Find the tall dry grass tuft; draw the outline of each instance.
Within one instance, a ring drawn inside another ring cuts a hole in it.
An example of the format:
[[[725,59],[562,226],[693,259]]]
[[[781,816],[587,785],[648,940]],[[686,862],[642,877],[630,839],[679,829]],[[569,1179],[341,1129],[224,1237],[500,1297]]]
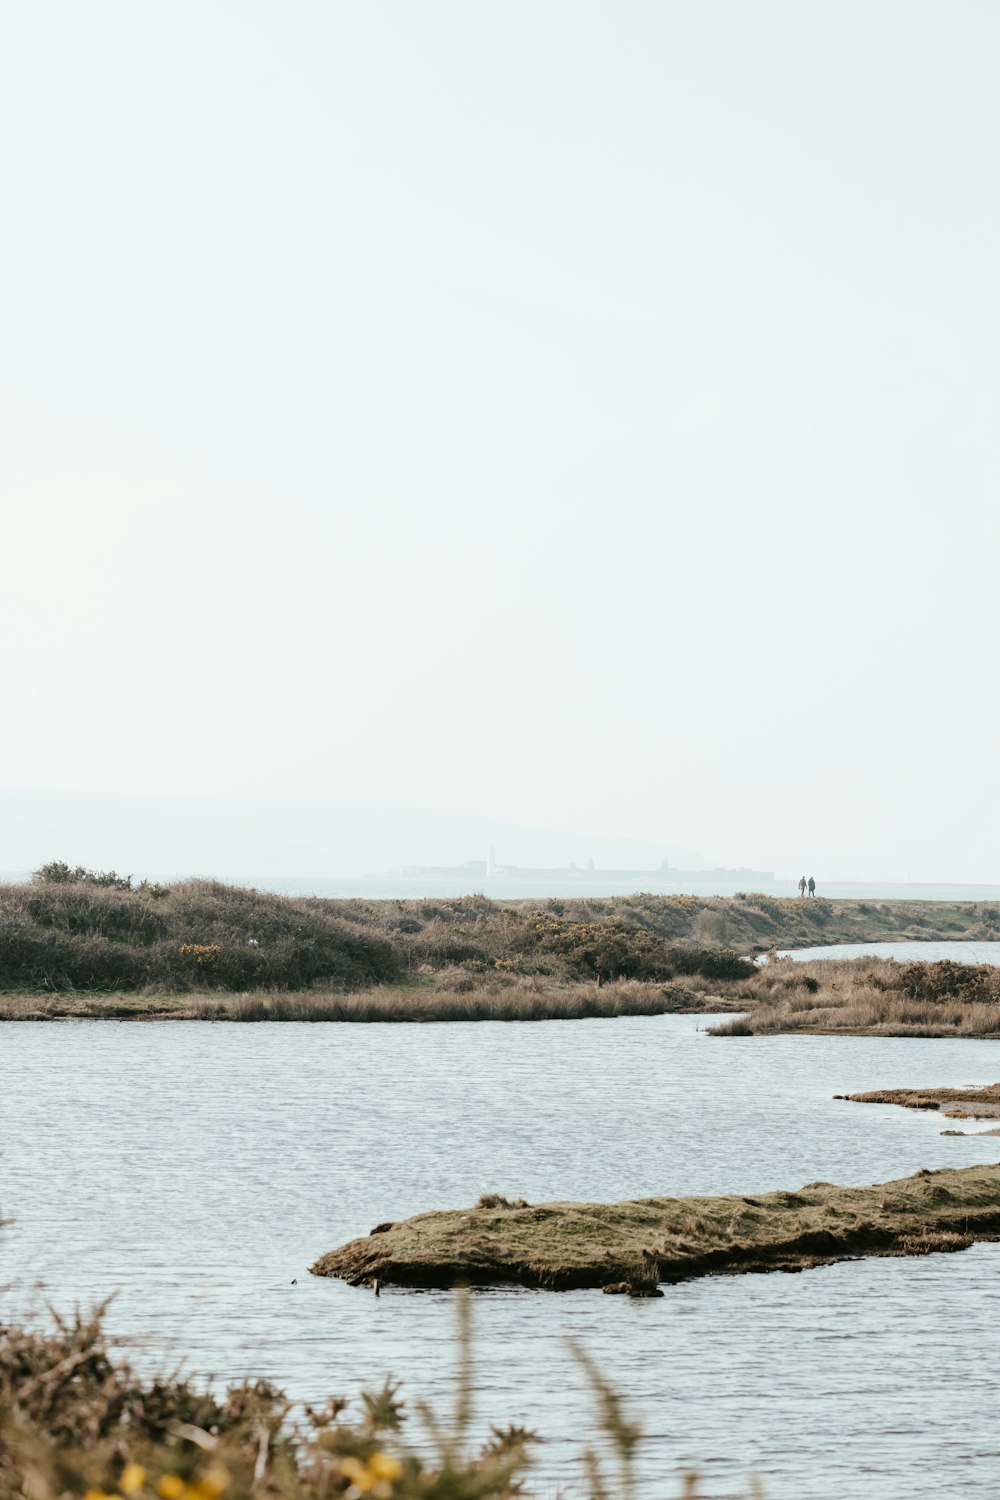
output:
[[[339,1021],[360,1023],[521,1021],[602,1018],[661,1014],[699,1007],[690,991],[632,981],[606,985],[557,983],[534,976],[515,978],[509,976],[461,977],[445,974],[436,985],[406,988],[382,986],[355,993],[335,994],[247,994],[201,1001],[197,1013],[203,1019],[244,1021]]]
[[[1000,969],[985,965],[962,965],[949,962],[897,963],[889,959],[867,957],[850,960],[825,960],[802,964],[789,959],[767,963],[750,982],[732,987],[729,999],[750,1004],[749,1016],[710,1029],[717,1035],[740,1035],[800,1031],[828,1033],[857,1033],[908,1036],[964,1036],[987,1037],[1000,1035]]]

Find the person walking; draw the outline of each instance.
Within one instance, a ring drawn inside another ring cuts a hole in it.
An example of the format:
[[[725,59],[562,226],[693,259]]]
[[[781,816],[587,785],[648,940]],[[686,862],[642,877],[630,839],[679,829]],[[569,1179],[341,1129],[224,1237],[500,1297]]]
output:
[[[810,875],[808,882],[808,892],[810,897],[814,897],[816,890],[816,883],[813,877]]]
[[[807,885],[806,877],[803,875],[800,879],[798,886],[800,898],[805,896]]]

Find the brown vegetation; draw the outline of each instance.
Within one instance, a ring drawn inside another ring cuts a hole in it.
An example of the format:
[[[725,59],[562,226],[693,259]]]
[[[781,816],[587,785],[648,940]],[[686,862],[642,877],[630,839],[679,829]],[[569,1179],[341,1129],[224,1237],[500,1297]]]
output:
[[[187,993],[122,993],[64,992],[48,995],[0,994],[0,1020],[19,1021],[100,1019],[149,1021],[180,1020],[251,1022],[269,1021],[395,1023],[564,1020],[688,1012],[695,1013],[722,1012],[729,1008],[725,1000],[703,994],[695,980],[656,984],[625,980],[602,985],[499,973],[473,976],[467,983],[463,971],[445,971],[439,975],[423,975],[410,983],[353,991],[303,990],[214,991]]]
[[[748,1006],[748,1014],[712,1029],[718,1035],[742,1036],[796,1032],[938,1037],[945,1036],[992,1037],[1000,1035],[1000,968],[987,965],[963,965],[945,961],[900,963],[880,958],[803,962],[773,957],[748,980],[722,987],[733,1009]]]
[[[555,984],[663,983],[694,975],[713,981],[750,974],[750,963],[722,947],[675,940],[673,930],[690,928],[690,922],[669,906],[657,908],[654,898],[586,905],[570,913],[564,903],[498,904],[477,896],[445,901],[337,901],[288,897],[207,881],[133,887],[129,878],[54,865],[44,867],[28,885],[0,887],[0,989],[23,994],[300,990],[354,991],[457,970],[455,986],[487,988],[486,977],[542,978]]]
[[[154,987],[176,990],[214,988],[303,987],[320,981],[337,988],[355,988],[399,977],[401,957],[388,937],[336,909],[336,904],[295,900],[209,881],[189,881],[170,886],[123,887],[121,877],[49,880],[40,876],[28,884],[0,886],[0,987],[12,991],[112,993]]]
[[[833,1096],[854,1102],[892,1104],[907,1108],[941,1112],[946,1118],[961,1119],[984,1119],[1000,1117],[1000,1084],[961,1088],[905,1089],[889,1089]]]
[[[354,1284],[389,1283],[446,1287],[460,1282],[492,1284],[506,1282],[553,1288],[598,1287],[640,1293],[659,1282],[674,1282],[705,1275],[804,1268],[861,1255],[909,1255],[964,1249],[975,1240],[1000,1238],[1000,1166],[978,1166],[962,1170],[920,1171],[912,1177],[866,1188],[846,1188],[815,1182],[797,1192],[774,1192],[753,1196],[656,1198],[610,1203],[551,1203],[524,1207],[479,1205],[466,1211],[431,1212],[397,1223],[321,1257],[312,1268],[313,1274],[338,1277]]]
[[[0,1013],[11,1019],[111,1016],[122,1019],[175,1016],[205,1019],[528,1019],[729,1008],[764,1001],[759,1029],[783,1029],[777,1011],[791,1015],[798,1030],[806,1013],[831,1010],[831,1029],[849,1029],[842,992],[830,1003],[826,993],[839,987],[827,964],[810,970],[774,963],[759,973],[743,955],[771,946],[896,936],[994,936],[997,910],[978,903],[884,903],[805,901],[749,893],[731,899],[642,895],[623,898],[493,902],[480,895],[446,900],[332,900],[293,898],[204,880],[159,886],[55,863],[45,867],[28,884],[0,886]],[[1000,1023],[1000,995],[987,970],[903,965],[910,988],[878,983],[878,968],[850,970],[858,980],[850,1004],[875,998],[892,1026],[894,998],[905,1000],[909,1017],[932,1004],[935,1028],[967,1030],[965,1011],[954,1021],[955,1006],[993,1007]],[[858,1029],[875,1024],[860,1016]]]

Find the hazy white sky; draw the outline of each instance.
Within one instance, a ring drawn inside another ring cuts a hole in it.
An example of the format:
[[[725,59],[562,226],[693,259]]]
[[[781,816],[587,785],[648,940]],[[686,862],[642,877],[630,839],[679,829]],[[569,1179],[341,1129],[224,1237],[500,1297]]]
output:
[[[0,10],[3,588],[0,787],[394,802],[687,844],[726,862],[915,878],[1000,879],[1000,826],[995,787],[1000,346],[1000,9],[990,0],[280,0],[12,0]]]

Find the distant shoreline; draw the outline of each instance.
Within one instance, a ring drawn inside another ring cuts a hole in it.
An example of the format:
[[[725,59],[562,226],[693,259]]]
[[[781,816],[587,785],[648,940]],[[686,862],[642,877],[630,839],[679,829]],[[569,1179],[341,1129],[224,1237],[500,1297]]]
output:
[[[774,899],[797,898],[796,881],[789,879],[759,885],[748,880],[700,881],[695,871],[683,884],[647,871],[644,878],[604,871],[560,875],[542,870],[524,872],[517,876],[470,877],[466,874],[410,877],[397,871],[345,876],[278,875],[262,872],[239,875],[228,871],[219,875],[154,869],[134,871],[134,879],[169,885],[207,879],[236,887],[307,899],[336,900],[437,900],[479,895],[495,901],[512,901],[586,898],[609,899],[645,894],[665,897],[689,895],[699,899],[732,898],[739,891],[757,891]],[[831,901],[1000,902],[1000,885],[975,882],[823,881],[817,895]],[[29,870],[0,871],[0,887],[23,884],[31,878]]]
[[[647,894],[493,901],[481,895],[417,900],[324,899],[287,896],[207,880],[155,885],[55,862],[26,884],[0,887],[0,1016],[13,1020],[109,1018],[132,1019],[429,1021],[434,1020],[535,1020],[754,1009],[753,1030],[825,1028],[821,990],[831,966],[819,964],[820,980],[798,965],[755,968],[748,955],[829,944],[962,939],[1000,941],[1000,903],[835,901],[747,892],[731,898]]]

